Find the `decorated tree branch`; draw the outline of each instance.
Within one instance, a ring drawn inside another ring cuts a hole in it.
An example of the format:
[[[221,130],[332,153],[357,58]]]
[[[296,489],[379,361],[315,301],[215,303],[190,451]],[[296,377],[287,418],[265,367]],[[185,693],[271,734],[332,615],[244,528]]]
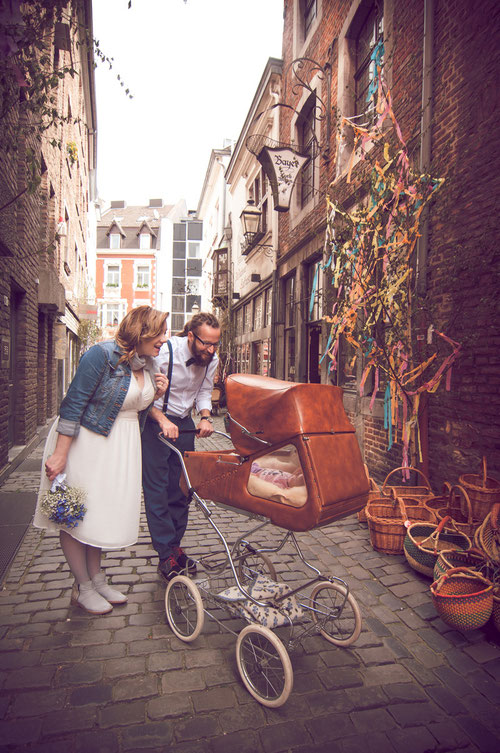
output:
[[[452,365],[461,346],[429,325],[424,348],[416,346],[416,324],[422,313],[421,304],[414,292],[415,253],[424,210],[443,184],[443,179],[416,171],[411,165],[407,147],[392,108],[391,96],[382,77],[383,44],[379,44],[373,51],[372,58],[376,73],[367,98],[374,104],[371,123],[360,125],[357,118],[342,118],[338,141],[339,156],[344,156],[347,149],[352,148],[347,168],[347,183],[351,183],[354,172],[364,170],[368,177],[363,199],[351,210],[345,210],[336,195],[336,184],[331,185],[327,198],[326,269],[330,269],[335,298],[332,309],[325,317],[331,328],[326,351],[331,360],[330,369],[336,369],[341,337],[354,348],[354,360],[362,358],[361,396],[371,374],[373,386],[370,409],[381,387],[384,397],[384,422],[388,437],[388,450],[397,441],[401,441],[403,449],[403,465],[408,467],[410,450],[421,460],[418,414],[422,393],[434,393],[445,378],[449,390]]]

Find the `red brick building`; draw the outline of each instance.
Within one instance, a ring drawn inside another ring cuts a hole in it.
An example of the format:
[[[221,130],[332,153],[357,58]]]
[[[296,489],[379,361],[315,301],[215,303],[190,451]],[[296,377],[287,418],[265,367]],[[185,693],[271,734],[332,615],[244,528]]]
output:
[[[39,140],[22,129],[30,120],[17,105],[10,108],[1,120],[0,180],[0,333],[1,355],[0,386],[0,471],[8,462],[10,448],[26,445],[36,435],[37,427],[56,414],[60,399],[73,373],[78,355],[78,327],[81,305],[85,303],[88,279],[86,253],[89,232],[88,213],[92,205],[92,178],[95,167],[96,122],[92,50],[87,48],[87,29],[92,36],[91,0],[75,0],[65,6],[59,20],[55,17],[47,35],[47,74],[73,65],[76,75],[64,75],[51,91],[60,120]],[[27,190],[27,155],[29,149],[41,167],[40,186],[32,193]],[[23,23],[12,3],[12,25],[22,30]],[[23,87],[18,80],[12,90],[18,101],[23,98]],[[9,136],[15,133],[16,149],[9,148]],[[0,61],[8,71],[11,61],[8,55]],[[61,147],[49,144],[53,138]]]
[[[362,115],[373,71],[369,56],[378,39],[384,42],[384,76],[391,90],[394,110],[414,166],[446,180],[429,209],[428,224],[422,227],[415,282],[425,301],[426,319],[411,324],[426,333],[430,324],[461,344],[461,356],[453,368],[450,392],[441,385],[419,417],[425,467],[436,490],[445,479],[456,479],[459,473],[479,469],[480,458],[485,454],[493,475],[500,476],[499,437],[500,372],[498,366],[498,284],[499,262],[495,232],[499,174],[495,98],[500,6],[492,0],[476,5],[463,0],[400,2],[393,0],[284,0],[283,83],[287,108],[281,108],[280,141],[294,144],[311,159],[293,193],[290,212],[280,214],[278,270],[279,293],[276,326],[279,347],[275,376],[298,381],[333,381],[345,389],[345,405],[354,421],[369,469],[379,479],[401,462],[401,445],[396,443],[388,453],[381,394],[376,394],[373,409],[369,409],[374,384],[359,395],[363,362],[350,369],[350,354],[345,342],[340,345],[338,368],[330,373],[327,358],[320,363],[330,330],[321,317],[331,310],[331,276],[321,270],[316,295],[311,303],[317,261],[323,260],[326,223],[325,195],[330,184],[336,199],[346,211],[364,200],[368,189],[364,163],[354,163],[351,183],[347,179],[350,144],[340,153],[337,148],[337,124],[342,116]],[[294,87],[292,60],[310,58],[302,74],[308,86]]]

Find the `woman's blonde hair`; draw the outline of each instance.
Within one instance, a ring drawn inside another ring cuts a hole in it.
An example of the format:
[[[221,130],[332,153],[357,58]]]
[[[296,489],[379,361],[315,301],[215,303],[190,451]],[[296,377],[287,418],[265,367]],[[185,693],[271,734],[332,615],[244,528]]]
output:
[[[120,348],[124,351],[124,355],[121,357],[120,361],[126,360],[130,362],[137,350],[137,348],[141,341],[157,338],[165,333],[166,325],[166,321],[169,314],[164,312],[159,311],[149,306],[140,306],[131,310],[120,323],[115,339]]]

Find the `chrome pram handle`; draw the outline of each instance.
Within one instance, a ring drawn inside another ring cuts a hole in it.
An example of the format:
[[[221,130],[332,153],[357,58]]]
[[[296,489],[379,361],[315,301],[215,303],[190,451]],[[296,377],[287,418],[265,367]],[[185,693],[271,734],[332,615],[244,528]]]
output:
[[[241,430],[243,434],[250,437],[256,441],[267,446],[271,446],[273,444],[270,442],[262,439],[257,436],[257,434],[262,432],[252,432],[238,422],[227,412],[227,417],[229,421],[231,421],[237,425]]]

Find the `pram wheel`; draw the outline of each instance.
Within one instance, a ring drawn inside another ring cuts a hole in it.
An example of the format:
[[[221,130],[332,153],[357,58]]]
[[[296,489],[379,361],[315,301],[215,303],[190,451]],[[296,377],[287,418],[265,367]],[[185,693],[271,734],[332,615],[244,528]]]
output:
[[[277,575],[274,566],[270,558],[266,554],[257,552],[248,552],[242,556],[238,563],[238,577],[243,584],[254,580],[257,575],[262,574],[268,576],[275,582]]]
[[[269,628],[259,625],[248,625],[239,634],[236,646],[236,656],[239,671],[244,684],[251,695],[262,704],[268,707],[276,708],[284,704],[289,697],[293,684],[293,672],[291,662],[287,652],[282,642]]]
[[[204,619],[203,602],[198,587],[186,576],[180,575],[175,577],[170,581],[166,590],[165,599],[166,614],[170,627],[176,636],[187,643],[196,639],[203,627]]]
[[[326,581],[318,584],[311,593],[312,617],[317,624],[321,635],[327,640],[337,646],[349,646],[357,640],[361,631],[361,614],[356,601],[350,593],[346,596],[346,589],[339,584]]]

